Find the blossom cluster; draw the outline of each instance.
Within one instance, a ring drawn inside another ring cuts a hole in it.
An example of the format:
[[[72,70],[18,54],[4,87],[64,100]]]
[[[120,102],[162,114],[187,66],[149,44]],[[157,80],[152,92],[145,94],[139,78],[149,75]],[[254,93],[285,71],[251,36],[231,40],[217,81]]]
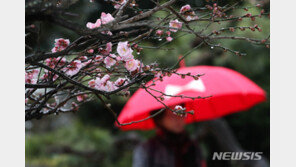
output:
[[[176,32],[180,29],[182,28],[183,23],[177,19],[173,20],[172,19],[169,23],[169,27],[170,27],[169,31],[166,31],[166,39],[169,43],[170,42],[174,39],[171,36],[171,32]],[[184,5],[186,6],[182,6],[180,10],[180,14],[185,17],[185,20],[188,21],[194,20],[198,19],[198,17],[193,10],[192,10],[190,5]],[[157,30],[156,33],[157,36],[160,37],[164,34],[164,31],[162,30]]]
[[[114,21],[114,17],[109,13],[105,14],[107,13],[103,12],[102,11],[100,19],[97,19],[95,23],[88,22],[86,25],[87,28],[92,29],[101,27],[101,25],[104,25],[109,23],[113,21]],[[105,31],[101,33],[105,34],[112,35],[112,32],[110,31]]]
[[[92,88],[103,91],[110,92],[115,90],[122,86],[126,85],[128,82],[129,81],[128,78],[119,78],[114,82],[110,80],[110,75],[107,74],[102,77],[103,78],[98,77],[95,79],[90,80],[88,83],[88,85]],[[128,88],[122,91],[129,94],[128,89]]]
[[[55,44],[53,45],[55,45],[53,49],[51,50],[53,53],[64,50],[64,49],[68,47],[70,43],[69,39],[68,39],[58,38],[60,39],[55,39]]]
[[[197,20],[198,18],[198,17],[195,13],[191,8],[191,6],[187,4],[187,5],[181,7],[180,12],[184,17],[185,17],[186,21]]]
[[[25,73],[25,83],[30,84],[36,84],[38,79],[39,69],[34,69]]]
[[[99,48],[98,50],[100,54],[94,57],[95,63],[104,63],[104,64],[107,69],[111,68],[116,64],[122,63],[127,71],[131,73],[137,71],[141,71],[141,66],[143,66],[143,64],[138,60],[134,58],[133,54],[133,50],[130,46],[127,41],[123,42],[119,42],[116,49],[117,53],[117,54],[110,53],[112,52],[112,43],[110,42],[106,44],[106,48]],[[110,80],[111,76],[107,74],[103,76],[103,77],[99,76],[89,81],[88,84],[91,87],[99,90],[108,92],[113,91],[124,85],[128,83],[129,79],[127,78],[119,78],[114,82]],[[127,92],[128,88],[123,91]]]

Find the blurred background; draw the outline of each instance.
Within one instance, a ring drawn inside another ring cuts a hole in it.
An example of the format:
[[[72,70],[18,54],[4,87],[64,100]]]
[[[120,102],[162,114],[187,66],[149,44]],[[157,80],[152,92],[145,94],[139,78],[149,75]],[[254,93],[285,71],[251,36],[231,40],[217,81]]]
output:
[[[109,112],[105,111],[102,105],[97,101],[91,101],[80,106],[79,111],[75,113],[68,113],[56,115],[51,115],[38,120],[26,121],[26,166],[35,167],[92,167],[96,166],[113,167],[122,167],[131,166],[132,162],[132,151],[137,144],[144,141],[155,134],[155,131],[135,131],[123,132],[114,126],[114,118]],[[211,49],[204,46],[192,52],[185,60],[187,66],[203,65],[224,66],[235,70],[248,77],[261,87],[267,92],[267,101],[256,106],[248,111],[232,114],[215,121],[210,121],[194,123],[187,126],[187,130],[192,136],[198,140],[205,158],[209,167],[213,166],[218,167],[239,166],[230,161],[211,161],[213,152],[225,151],[233,146],[238,147],[246,151],[263,152],[264,157],[269,161],[270,136],[270,106],[269,102],[270,76],[270,64],[269,49],[263,46],[254,45],[243,41],[226,40],[221,42],[226,47],[243,52],[247,53],[247,56],[239,57],[223,51],[219,49]],[[146,63],[158,62],[161,67],[172,66],[178,59],[178,57],[199,44],[201,41],[196,40],[193,35],[182,35],[181,32],[177,38],[165,46],[173,49],[161,50],[149,49],[148,47],[162,44],[165,41],[152,40],[141,44],[147,46],[137,58],[142,60]],[[71,42],[78,37],[78,35],[62,27],[57,26],[53,24],[35,21],[34,23],[42,30],[38,42],[33,34],[25,40],[44,51],[49,51],[53,46],[54,39],[60,37],[70,39]],[[111,12],[114,10],[113,6],[103,1],[98,1],[91,3],[87,0],[73,0],[73,5],[67,10],[80,14],[72,21],[84,25],[89,21],[94,22],[99,17],[101,12]],[[263,32],[241,31],[235,33],[261,39],[266,38],[269,34],[269,20],[266,16],[255,20],[245,19],[240,22],[230,22],[221,24],[236,26],[252,26],[257,23],[262,28]],[[128,99],[114,96],[110,102],[114,111],[119,113]],[[262,1],[250,0],[248,1],[240,2],[240,6],[250,6],[258,3],[262,4],[265,11],[269,13],[269,0]],[[179,8],[185,4],[189,4],[193,7],[205,6],[205,1],[199,0],[186,0],[176,4],[175,7]],[[137,1],[141,8],[150,8],[154,5],[148,1],[143,2]],[[235,15],[242,15],[247,12],[242,9],[237,9],[230,14]],[[256,8],[250,8],[248,12],[260,13],[260,9]],[[221,141],[230,139],[228,145],[221,144]],[[221,127],[228,134],[217,133]],[[233,0],[224,0],[224,4],[236,2]],[[26,19],[26,24],[33,24]],[[161,12],[157,14],[161,17]]]

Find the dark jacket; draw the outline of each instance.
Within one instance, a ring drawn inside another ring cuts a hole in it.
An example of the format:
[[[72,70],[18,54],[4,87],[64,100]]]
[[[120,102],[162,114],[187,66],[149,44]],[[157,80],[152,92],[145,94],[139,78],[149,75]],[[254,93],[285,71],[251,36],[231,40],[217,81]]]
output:
[[[133,167],[202,167],[201,163],[202,161],[200,150],[197,144],[190,139],[187,133],[178,134],[178,135],[163,131],[159,131],[155,137],[140,145],[134,150],[133,163]]]

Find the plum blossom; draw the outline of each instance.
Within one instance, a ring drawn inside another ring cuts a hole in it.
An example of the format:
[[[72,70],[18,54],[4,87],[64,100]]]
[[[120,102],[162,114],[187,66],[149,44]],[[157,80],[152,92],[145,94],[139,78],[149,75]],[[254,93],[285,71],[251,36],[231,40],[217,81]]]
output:
[[[78,110],[79,106],[78,107],[77,103],[73,102],[71,104],[71,109],[74,110]]]
[[[54,81],[59,77],[57,76],[59,75],[55,74],[52,76],[52,72],[50,71],[48,71],[44,73],[41,77],[42,81],[44,79],[48,79],[51,75],[52,77],[53,82]]]
[[[37,82],[38,77],[40,70],[38,69],[34,69],[30,71],[25,73],[25,83],[32,84],[36,84]]]
[[[185,107],[183,108],[182,106],[178,105],[176,105],[174,109],[177,110],[185,110],[186,108]]]
[[[84,62],[83,61],[82,66],[85,66],[91,63],[92,61],[93,60],[88,60]]]
[[[58,58],[49,58],[45,60],[45,64],[51,68],[55,68],[56,66],[60,67],[65,65],[66,61],[66,58],[56,57]]]
[[[193,16],[190,15],[186,16],[186,19],[187,21],[196,20],[198,19],[198,16]]]
[[[112,43],[110,42],[109,41],[106,45],[106,50],[109,54],[112,50]]]
[[[101,83],[104,84],[108,81],[110,80],[110,75],[106,74],[106,76],[105,74],[101,80]]]
[[[115,9],[119,9],[121,6],[125,4],[127,0],[120,0],[115,2],[114,7]]]
[[[119,56],[117,56],[116,59],[117,61],[121,61],[123,59]]]
[[[78,60],[83,61],[87,60],[87,56],[80,56],[78,59]]]
[[[70,43],[69,39],[57,38],[59,39],[55,39],[55,44],[53,45],[55,45],[53,49],[51,50],[52,52],[53,53],[64,50],[64,49],[68,47]]]
[[[94,51],[94,49],[90,49],[86,52],[92,54]]]
[[[86,25],[87,28],[92,29],[100,27],[102,23],[101,24],[101,19],[96,19],[98,20],[94,23],[88,22]]]
[[[186,20],[189,21],[193,20],[198,19],[198,16],[196,16],[194,11],[192,10],[190,5],[186,5],[182,7],[181,6],[180,13],[185,16]]]
[[[119,78],[115,81],[115,85],[119,87],[125,84],[126,84],[126,79],[124,78]]]
[[[117,52],[122,59],[122,60],[127,61],[131,60],[132,59],[133,59],[132,51],[133,53],[133,51],[129,46],[127,41],[123,42],[119,42],[117,48]]]
[[[66,68],[64,68],[65,73],[70,76],[72,76],[78,73],[79,71],[83,66],[83,65],[80,60],[76,60],[72,61]]]
[[[176,20],[171,20],[169,24],[169,27],[173,28],[177,28],[177,29],[169,29],[171,30],[169,31],[176,32],[178,31],[176,30],[182,28],[182,22],[179,22],[178,19],[174,19]]]
[[[88,96],[86,95],[88,94],[82,94],[77,96],[77,101],[80,102],[84,101]]]
[[[156,35],[161,36],[163,34],[163,30],[157,30],[156,33]]]
[[[108,80],[103,88],[103,90],[108,92],[116,90],[117,88],[114,84],[113,82],[109,81]]]
[[[96,81],[93,79],[88,82],[89,87],[94,88],[96,87]]]
[[[105,58],[104,61],[105,64],[107,68],[111,68],[116,62],[116,56],[113,54],[111,54]]]
[[[100,78],[98,77],[94,80],[89,81],[89,86],[93,88],[95,88],[99,90],[103,90],[103,88],[102,88],[107,82],[108,81],[110,80],[110,76],[107,74],[102,77],[104,78]]]
[[[114,20],[113,16],[109,13],[105,14],[107,13],[102,12],[101,15],[101,20],[102,24],[108,24],[108,23],[113,21]]]
[[[156,73],[155,76],[156,78],[160,78],[163,77],[163,73],[160,71]]]
[[[135,59],[134,59],[127,61],[125,65],[125,68],[129,71],[131,72],[137,70],[140,65],[140,61]]]
[[[180,10],[180,13],[184,13],[191,10],[191,7],[188,3],[187,5],[182,6]]]
[[[112,51],[112,43],[110,42],[109,41],[106,45],[106,49],[100,48],[99,47],[99,52],[104,55],[106,56],[107,55]]]
[[[95,55],[97,56],[93,59],[98,62],[99,62],[103,61],[104,57],[101,55]]]
[[[105,34],[111,36],[114,34],[110,31],[103,31],[100,33]]]
[[[187,115],[186,111],[185,113],[186,108],[179,105],[176,105],[174,109],[176,111],[172,112],[177,115],[182,117],[186,117]]]
[[[170,42],[174,39],[173,38],[169,36],[165,38],[167,39],[166,40],[169,42]]]
[[[105,76],[101,78],[97,77],[95,80],[93,79],[88,83],[90,87],[94,88],[98,90],[105,91],[109,92],[114,90],[117,89],[117,88],[113,82],[111,80],[110,82],[110,77],[107,73]]]

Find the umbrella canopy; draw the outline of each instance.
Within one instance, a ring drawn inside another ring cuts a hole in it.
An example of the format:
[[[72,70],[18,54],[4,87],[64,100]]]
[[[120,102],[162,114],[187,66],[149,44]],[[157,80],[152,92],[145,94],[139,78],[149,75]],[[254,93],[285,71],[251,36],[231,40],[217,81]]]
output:
[[[213,96],[205,99],[196,99],[194,100],[187,98],[165,96],[163,103],[170,107],[179,104],[185,104],[186,109],[187,111],[194,110],[194,115],[189,114],[186,118],[186,122],[189,123],[196,121],[202,121],[217,118],[232,113],[244,110],[246,110],[259,103],[265,101],[266,98],[264,90],[262,89],[249,79],[236,71],[224,67],[204,66],[196,66],[194,67],[183,67],[178,69],[177,73],[186,74],[189,72],[193,75],[201,74],[205,74],[197,80],[191,77],[187,76],[183,79],[178,75],[174,74],[169,77],[164,77],[162,82],[160,81],[156,81],[154,86],[150,87],[169,95],[182,95],[192,97],[202,96],[200,97]],[[165,107],[153,97],[144,89],[138,89],[125,105],[118,118],[120,123],[127,123],[133,121],[137,121],[148,117],[151,111],[158,110]],[[144,121],[119,127],[123,130],[147,130],[152,129],[156,126],[151,118]],[[153,95],[158,96],[162,95],[158,92],[149,90]],[[146,84],[151,85],[151,81]]]

